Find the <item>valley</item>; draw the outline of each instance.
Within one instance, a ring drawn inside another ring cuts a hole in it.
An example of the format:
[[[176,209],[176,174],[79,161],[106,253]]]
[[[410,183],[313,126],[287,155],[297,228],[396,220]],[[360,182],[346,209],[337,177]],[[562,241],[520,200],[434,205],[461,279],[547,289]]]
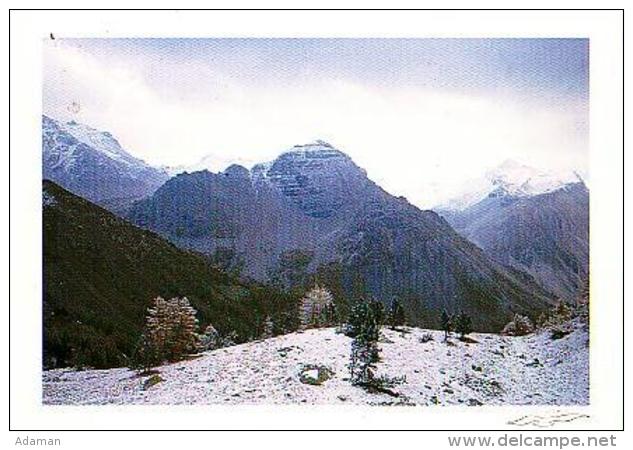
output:
[[[44,404],[258,404],[447,405],[583,405],[589,403],[589,189],[577,174],[552,174],[507,161],[471,185],[465,194],[430,211],[386,191],[346,154],[323,140],[292,146],[272,160],[244,167],[235,163],[221,170],[170,170],[152,166],[126,152],[112,134],[74,122],[62,123],[43,115],[43,255],[44,259],[42,384]]]

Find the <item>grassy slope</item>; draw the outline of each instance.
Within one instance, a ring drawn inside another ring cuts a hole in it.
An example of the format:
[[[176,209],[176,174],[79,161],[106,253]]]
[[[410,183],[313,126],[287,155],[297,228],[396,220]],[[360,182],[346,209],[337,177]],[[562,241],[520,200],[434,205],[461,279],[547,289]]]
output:
[[[292,304],[279,293],[258,285],[245,284],[214,268],[200,255],[179,249],[153,233],[140,229],[49,181],[44,181],[44,191],[54,198],[54,204],[43,209],[44,275],[44,365],[48,367],[75,364],[85,364],[97,367],[108,367],[125,364],[125,356],[130,354],[140,333],[144,320],[145,311],[154,297],[187,296],[198,311],[201,324],[212,323],[222,332],[236,331],[242,341],[258,335],[264,317],[269,314],[276,318],[291,317]]]

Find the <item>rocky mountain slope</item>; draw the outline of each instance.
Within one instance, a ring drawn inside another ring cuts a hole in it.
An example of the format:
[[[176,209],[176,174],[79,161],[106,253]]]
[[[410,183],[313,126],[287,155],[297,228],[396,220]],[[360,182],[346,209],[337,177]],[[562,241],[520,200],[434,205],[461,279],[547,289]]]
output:
[[[158,367],[157,374],[140,376],[128,369],[90,370],[57,369],[43,372],[43,404],[236,404],[437,405],[586,405],[589,401],[589,366],[588,331],[585,325],[576,324],[575,331],[557,340],[546,330],[524,337],[507,337],[489,334],[473,334],[471,344],[454,339],[449,346],[443,340],[443,332],[412,328],[399,332],[383,329],[382,350],[377,374],[389,377],[404,377],[404,381],[392,387],[397,397],[382,393],[370,393],[349,383],[350,339],[329,329],[310,330],[207,352],[192,360]],[[319,379],[318,373],[327,374]]]
[[[244,283],[212,267],[202,255],[180,249],[152,232],[140,229],[49,181],[43,181],[43,281],[44,367],[73,366],[111,367],[123,365],[131,354],[143,327],[147,308],[155,297],[186,296],[197,310],[201,326],[211,323],[222,333],[237,332],[237,341],[244,341],[260,335],[264,317],[271,316],[279,327],[296,319],[293,302],[278,291],[253,283]]]
[[[134,204],[128,216],[133,223],[155,231],[183,248],[198,250],[226,263],[227,268],[242,268],[242,274],[260,280],[287,279],[286,270],[317,274],[316,279],[350,301],[365,296],[375,297],[387,303],[394,297],[402,298],[412,322],[436,326],[442,309],[466,311],[473,316],[476,327],[481,330],[499,330],[516,311],[534,316],[552,300],[530,277],[502,266],[454,231],[449,224],[434,212],[420,210],[403,199],[391,196],[370,180],[364,171],[346,155],[325,142],[319,141],[308,145],[296,146],[270,163],[257,165],[250,171],[240,166],[232,166],[217,174],[206,171],[181,174],[169,180],[151,196]],[[297,278],[314,282],[313,275]]]
[[[583,182],[567,183],[558,189],[535,195],[517,195],[506,192],[492,195],[461,211],[441,212],[457,231],[486,251],[486,253],[499,262],[529,273],[546,289],[564,299],[571,300],[575,298],[588,278],[589,268],[589,192]]]
[[[252,173],[243,167],[234,164],[218,175],[207,171],[176,175],[149,198],[135,203],[128,215],[129,219],[140,226],[156,231],[181,246],[198,250],[211,255],[217,252],[232,252],[236,261],[244,261],[244,274],[259,279],[266,279],[282,253],[302,249],[312,254],[312,268],[329,258],[332,250],[321,246],[327,236],[353,220],[352,213],[357,206],[353,202],[379,190],[346,155],[326,145],[317,144],[309,146],[297,146],[271,163],[254,167]]]
[[[43,165],[43,178],[52,180],[72,192],[116,212],[123,212],[134,201],[151,193],[169,178],[166,172],[152,167],[127,153],[110,133],[97,130],[75,122],[62,123],[43,115],[42,122]]]

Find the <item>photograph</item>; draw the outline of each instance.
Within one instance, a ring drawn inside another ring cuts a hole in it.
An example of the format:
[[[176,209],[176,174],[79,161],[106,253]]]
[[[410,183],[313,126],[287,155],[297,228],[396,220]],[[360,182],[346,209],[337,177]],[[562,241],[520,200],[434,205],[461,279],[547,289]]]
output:
[[[581,38],[68,38],[47,36],[42,44],[42,174],[43,304],[42,402],[48,405],[161,404],[340,404],[385,406],[586,405],[590,402],[589,367],[589,207],[591,184],[589,161],[589,40]]]

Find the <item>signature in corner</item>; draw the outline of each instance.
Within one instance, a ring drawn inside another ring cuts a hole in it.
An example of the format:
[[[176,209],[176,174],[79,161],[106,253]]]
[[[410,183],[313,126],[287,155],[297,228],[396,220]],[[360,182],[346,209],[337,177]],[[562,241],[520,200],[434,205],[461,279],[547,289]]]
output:
[[[525,426],[533,426],[541,428],[547,428],[559,423],[571,422],[580,419],[586,419],[590,417],[589,415],[579,413],[555,411],[554,413],[546,415],[526,415],[507,422],[508,425]]]

